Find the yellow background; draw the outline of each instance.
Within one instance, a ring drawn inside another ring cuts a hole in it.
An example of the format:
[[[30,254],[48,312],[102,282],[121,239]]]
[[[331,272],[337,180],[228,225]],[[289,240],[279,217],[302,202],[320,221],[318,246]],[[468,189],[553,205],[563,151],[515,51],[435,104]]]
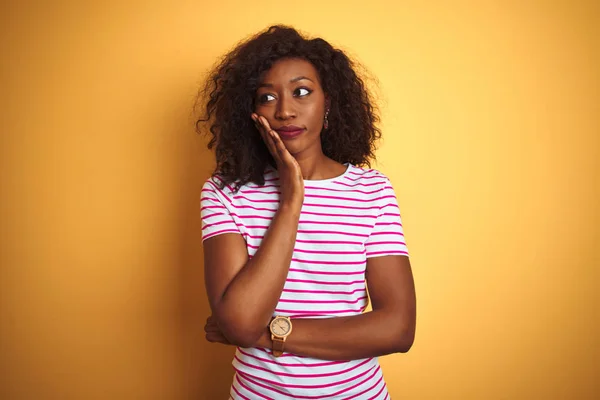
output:
[[[204,290],[198,194],[212,167],[212,156],[204,149],[205,139],[194,133],[192,107],[197,88],[210,65],[240,39],[277,22],[290,24],[342,47],[363,62],[380,81],[384,137],[377,167],[392,178],[400,202],[417,285],[418,321],[416,342],[410,352],[380,359],[393,399],[599,399],[599,344],[600,108],[599,3],[595,1],[367,1],[363,2],[195,1],[152,0],[131,2],[97,1],[2,1],[1,10],[0,175],[1,179],[0,390],[1,399],[166,399],[226,399],[231,378],[230,360],[233,349],[204,342],[203,325],[209,311]]]

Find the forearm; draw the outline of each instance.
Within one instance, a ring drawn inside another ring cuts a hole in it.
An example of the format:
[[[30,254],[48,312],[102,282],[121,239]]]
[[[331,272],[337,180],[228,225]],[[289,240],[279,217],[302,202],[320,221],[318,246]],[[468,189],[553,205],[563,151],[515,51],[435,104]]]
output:
[[[409,315],[399,315],[398,311],[390,311],[381,309],[354,316],[322,319],[294,319],[292,332],[285,342],[285,351],[293,354],[326,360],[350,360],[375,357],[398,352],[405,352],[409,350],[414,339],[414,325]],[[270,334],[265,330],[256,346],[270,348],[272,344]]]
[[[273,219],[257,251],[230,283],[219,302],[215,311],[218,321],[226,334],[240,330],[260,335],[262,329],[269,321],[280,297],[288,272],[292,257],[300,213],[299,209],[282,206]]]

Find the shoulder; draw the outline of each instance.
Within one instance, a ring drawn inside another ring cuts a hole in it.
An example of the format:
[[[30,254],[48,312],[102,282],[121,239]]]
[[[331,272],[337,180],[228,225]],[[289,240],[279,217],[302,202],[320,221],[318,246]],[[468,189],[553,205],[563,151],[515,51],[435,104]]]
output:
[[[368,182],[375,185],[380,184],[383,186],[387,186],[390,185],[390,179],[382,172],[376,169],[372,168],[356,167],[358,166],[351,165],[347,173],[347,176],[355,181]]]
[[[271,187],[278,183],[278,178],[276,172],[273,170],[269,170],[264,173],[265,181],[265,185],[260,186],[253,182],[249,182],[242,185],[236,190],[239,181],[227,182],[220,174],[214,174],[207,179],[203,184],[202,191],[216,192],[218,195],[231,198],[241,195],[248,191],[254,192],[267,191],[269,187]]]
[[[221,176],[215,174],[206,179],[201,190],[201,203],[220,203],[226,206],[231,205],[233,197],[235,194],[233,190],[234,185],[226,184],[224,180]]]

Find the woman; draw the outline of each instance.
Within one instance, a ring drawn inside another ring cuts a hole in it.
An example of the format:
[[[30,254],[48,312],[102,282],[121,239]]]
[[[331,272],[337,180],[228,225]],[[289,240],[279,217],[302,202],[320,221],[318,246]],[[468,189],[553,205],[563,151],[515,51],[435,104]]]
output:
[[[206,287],[212,312],[205,327],[207,341],[238,346],[233,363],[235,373],[230,393],[233,399],[345,399],[386,399],[390,398],[376,357],[410,350],[415,334],[415,289],[396,198],[388,177],[375,170],[362,168],[374,157],[375,142],[380,137],[375,109],[365,86],[346,55],[322,39],[307,40],[289,27],[275,26],[236,47],[216,67],[205,88],[207,116],[199,122],[209,122],[212,138],[208,147],[216,150],[217,171],[203,186],[201,202]],[[373,311],[364,314],[370,296]]]

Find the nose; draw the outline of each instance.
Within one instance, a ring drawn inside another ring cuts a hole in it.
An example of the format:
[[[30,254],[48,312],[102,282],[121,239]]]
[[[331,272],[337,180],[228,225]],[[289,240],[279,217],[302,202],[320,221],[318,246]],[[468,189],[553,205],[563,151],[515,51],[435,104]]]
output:
[[[296,112],[293,105],[293,99],[285,95],[280,97],[279,101],[277,103],[275,114],[275,118],[281,120],[285,120],[296,117]]]

